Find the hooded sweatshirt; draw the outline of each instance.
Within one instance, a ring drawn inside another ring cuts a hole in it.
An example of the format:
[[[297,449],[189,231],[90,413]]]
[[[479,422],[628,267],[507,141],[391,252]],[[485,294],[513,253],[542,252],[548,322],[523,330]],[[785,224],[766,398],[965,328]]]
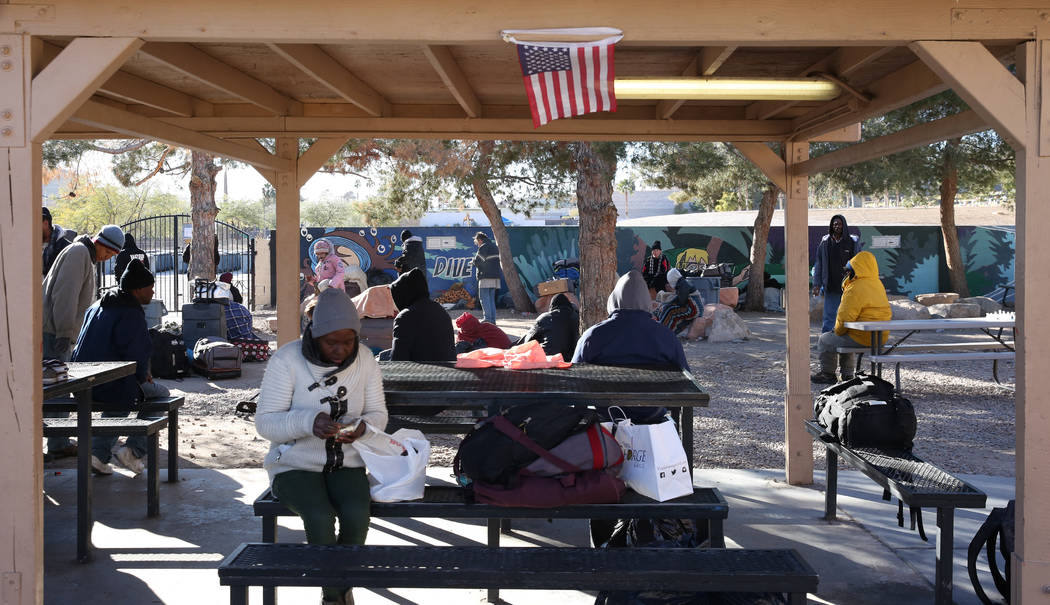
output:
[[[847,276],[843,283],[843,296],[837,313],[834,332],[840,336],[848,334],[854,341],[865,346],[871,346],[871,333],[846,328],[844,323],[854,321],[883,321],[892,319],[892,312],[885,289],[878,276],[877,260],[871,252],[861,251],[848,262],[856,276],[851,278]],[[883,343],[889,334],[883,332]]]
[[[608,318],[585,331],[577,344],[572,361],[612,365],[661,365],[688,369],[688,363],[680,341],[670,330],[654,320],[650,311],[651,301],[647,286],[640,272],[632,270],[619,279],[607,302]]]
[[[72,341],[76,338],[82,326],[85,312],[95,299],[96,287],[94,264],[96,260],[95,244],[89,236],[82,235],[60,252],[48,274],[44,279],[42,287],[43,311],[43,332]]]
[[[419,269],[413,269],[401,275],[390,286],[390,293],[399,311],[393,322],[393,338],[391,352],[391,361],[452,361],[456,360],[452,323],[445,309],[438,303],[430,299],[425,273]]]
[[[327,279],[330,280],[330,286],[340,290],[345,290],[345,279],[344,266],[342,262],[334,253],[333,247],[329,241],[323,239],[319,239],[314,243],[313,248],[315,255],[318,255],[318,251],[322,251],[326,253],[324,258],[319,260],[314,268],[315,275],[318,281]]]
[[[398,259],[401,271],[406,272],[414,268],[417,268],[425,272],[426,270],[426,260],[422,238],[418,236],[411,236],[403,242],[403,255]]]
[[[860,251],[861,247],[858,236],[848,234],[848,225],[844,216],[839,214],[833,216],[829,222],[829,233],[822,238],[817,248],[813,276],[813,285],[821,287],[825,292],[840,292],[840,282],[831,278],[836,271],[832,269],[833,265],[839,269],[846,264],[844,262]],[[839,243],[847,247],[847,254],[846,259],[832,257],[833,250],[839,248],[834,241],[831,234],[833,221],[837,218],[843,222],[843,234],[842,239]]]
[[[68,231],[57,225],[52,224],[52,231],[48,243],[44,246],[42,255],[43,269],[43,275],[46,276],[60,252],[72,242],[76,233]]]
[[[520,339],[516,344],[523,344],[532,340],[538,341],[547,355],[562,354],[563,359],[567,360],[572,359],[579,336],[579,314],[568,297],[563,292],[554,296],[550,304],[550,310],[538,317],[534,325],[527,334]]]
[[[88,309],[71,360],[77,362],[136,361],[136,374],[92,388],[92,396],[96,401],[131,406],[141,398],[140,384],[146,382],[149,376],[152,344],[142,306],[133,295],[122,290],[109,292]]]
[[[484,346],[505,349],[509,348],[512,344],[509,337],[496,325],[486,322],[482,322],[470,313],[465,313],[454,320],[457,328],[456,342],[474,343],[478,340],[484,341]]]
[[[114,265],[114,275],[119,283],[122,274],[132,259],[139,259],[147,270],[150,266],[149,259],[145,252],[138,247],[132,234],[128,233],[125,236],[125,242],[123,247],[115,258]]]

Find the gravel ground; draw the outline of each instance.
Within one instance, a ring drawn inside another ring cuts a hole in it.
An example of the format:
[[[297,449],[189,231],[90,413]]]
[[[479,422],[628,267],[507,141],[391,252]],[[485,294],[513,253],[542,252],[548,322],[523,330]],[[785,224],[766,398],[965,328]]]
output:
[[[753,335],[748,341],[727,343],[682,342],[694,374],[710,395],[710,408],[695,410],[695,459],[702,468],[784,468],[783,394],[785,387],[785,324],[783,314],[742,313]],[[952,472],[1005,476],[1014,475],[1014,398],[1012,392],[992,382],[990,362],[905,365],[900,376],[907,397],[913,402],[919,419],[914,451],[920,456]],[[162,381],[174,391],[184,392],[188,400],[180,419],[180,458],[182,467],[233,468],[259,466],[269,444],[257,436],[251,421],[237,417],[233,410],[237,402],[251,397],[258,389],[265,364],[246,363],[240,379],[209,381],[197,376],[179,381]],[[432,438],[431,465],[450,466],[460,437],[435,434]],[[497,323],[515,337],[524,333],[536,317],[502,310]],[[256,332],[274,341],[266,323],[272,312],[256,313]],[[1013,385],[1013,362],[1005,364],[1000,373],[1006,383]],[[941,334],[922,333],[912,337],[909,342],[943,339]],[[823,448],[813,447],[818,469],[823,466]],[[69,459],[51,463],[49,467],[72,467]],[[970,334],[959,334],[958,338],[978,338]],[[816,329],[811,329],[813,342],[816,338]]]

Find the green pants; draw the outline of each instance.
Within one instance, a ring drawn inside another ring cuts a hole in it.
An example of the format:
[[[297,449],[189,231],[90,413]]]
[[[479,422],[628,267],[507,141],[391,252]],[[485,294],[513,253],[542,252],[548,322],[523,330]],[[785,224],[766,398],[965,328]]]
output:
[[[275,476],[272,485],[274,495],[291,510],[302,518],[308,543],[324,545],[339,544],[364,544],[369,526],[371,500],[365,468],[342,468],[329,473],[305,471],[286,471]],[[340,601],[348,587],[323,587],[324,599]],[[335,519],[339,519],[339,534],[335,532]]]

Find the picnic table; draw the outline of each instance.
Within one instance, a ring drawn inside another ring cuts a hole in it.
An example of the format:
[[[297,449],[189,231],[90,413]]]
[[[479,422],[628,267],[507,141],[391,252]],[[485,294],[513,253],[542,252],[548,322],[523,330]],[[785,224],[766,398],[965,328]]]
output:
[[[92,517],[92,481],[91,466],[92,402],[91,391],[92,387],[114,381],[134,373],[136,368],[136,362],[67,362],[69,379],[42,387],[45,400],[74,394],[77,404],[77,440],[77,560],[84,563],[90,560],[90,552]]]
[[[870,348],[870,361],[874,372],[880,377],[883,363],[896,363],[896,386],[900,390],[900,364],[911,362],[965,361],[992,360],[993,379],[1001,385],[998,375],[998,361],[1014,360],[1015,351],[1013,339],[1004,338],[1004,333],[1009,329],[1011,338],[1016,324],[1014,318],[994,317],[979,318],[960,318],[917,320],[858,321],[844,323],[846,328],[873,333]],[[966,330],[976,331],[988,337],[987,341],[955,341],[947,340],[935,343],[905,344],[907,339],[919,331]],[[885,332],[906,332],[902,337],[889,339],[883,345],[881,335]],[[977,351],[973,349],[998,349]],[[918,350],[923,352],[905,352]]]

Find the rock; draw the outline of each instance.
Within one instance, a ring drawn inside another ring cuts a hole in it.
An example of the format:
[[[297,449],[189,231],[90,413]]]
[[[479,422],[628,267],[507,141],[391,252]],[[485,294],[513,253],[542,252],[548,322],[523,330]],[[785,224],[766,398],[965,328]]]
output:
[[[743,321],[732,309],[724,307],[718,307],[714,312],[710,329],[708,331],[708,342],[726,342],[750,338],[750,332],[746,325]]]
[[[739,290],[734,287],[728,287],[726,288],[720,288],[718,296],[719,298],[719,304],[735,307],[739,301]]]
[[[938,304],[929,306],[928,309],[933,316],[943,318],[967,318],[982,317],[980,305],[972,303],[952,303],[950,304]]]
[[[897,298],[889,301],[892,312],[892,319],[899,320],[931,319],[931,314],[930,308],[919,303],[906,298]]]
[[[269,318],[267,321],[269,331],[276,333],[277,327],[277,320],[274,316],[274,318]]]
[[[978,296],[974,297],[960,298],[957,303],[976,304],[980,306],[982,315],[999,312],[1003,310],[1003,306],[997,301],[991,298],[984,296]]]
[[[711,318],[702,316],[694,319],[687,334],[687,338],[690,340],[697,340],[705,337],[707,332],[710,327],[711,322]]]
[[[921,294],[916,296],[916,301],[921,304],[927,306],[942,304],[950,304],[956,302],[960,296],[955,293],[931,293],[929,294]]]

